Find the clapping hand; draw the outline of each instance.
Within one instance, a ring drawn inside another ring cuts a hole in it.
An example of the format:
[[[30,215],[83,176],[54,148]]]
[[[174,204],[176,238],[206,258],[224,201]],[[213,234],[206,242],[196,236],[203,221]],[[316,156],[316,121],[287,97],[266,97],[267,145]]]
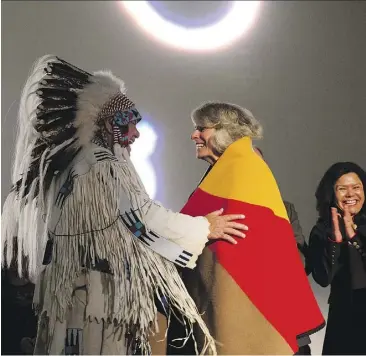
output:
[[[339,227],[339,219],[341,216],[338,212],[336,208],[332,207],[331,209],[332,219],[332,229],[334,238],[336,242],[341,242],[343,241],[343,237]],[[349,211],[347,206],[345,206],[344,209],[344,214],[343,219],[344,221],[346,234],[348,238],[352,239],[355,236],[356,232],[355,234],[353,219]]]
[[[351,239],[356,235],[354,221],[353,223],[353,218],[351,215],[347,206],[345,206],[344,209],[344,217],[343,217],[345,225],[346,234],[349,239]]]

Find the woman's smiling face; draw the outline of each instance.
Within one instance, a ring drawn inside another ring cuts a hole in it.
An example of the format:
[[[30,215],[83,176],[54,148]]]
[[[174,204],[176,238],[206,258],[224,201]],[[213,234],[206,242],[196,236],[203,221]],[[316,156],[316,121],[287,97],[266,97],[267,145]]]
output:
[[[351,215],[355,215],[361,210],[363,206],[365,201],[365,197],[364,188],[362,182],[357,174],[352,172],[342,175],[336,182],[334,188],[335,192],[336,202],[339,208],[344,212],[345,208],[346,206]]]

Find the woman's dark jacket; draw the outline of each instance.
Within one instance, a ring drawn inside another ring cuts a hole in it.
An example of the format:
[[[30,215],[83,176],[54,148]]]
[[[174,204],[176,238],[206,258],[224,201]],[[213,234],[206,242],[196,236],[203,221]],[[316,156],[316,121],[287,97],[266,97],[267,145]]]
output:
[[[315,281],[320,285],[324,287],[330,286],[328,323],[323,348],[323,354],[366,354],[366,288],[362,288],[366,277],[366,215],[359,215],[354,217],[354,222],[357,226],[355,238],[350,239],[346,237],[343,219],[340,219],[340,227],[343,237],[343,242],[337,243],[332,238],[332,229],[331,224],[320,219],[311,231],[309,241],[309,260],[311,273]]]

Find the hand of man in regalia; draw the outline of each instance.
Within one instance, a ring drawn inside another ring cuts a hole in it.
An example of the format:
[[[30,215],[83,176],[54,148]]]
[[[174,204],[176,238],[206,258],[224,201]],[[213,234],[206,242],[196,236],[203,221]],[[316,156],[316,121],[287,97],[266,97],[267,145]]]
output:
[[[223,210],[224,209],[220,209],[209,214],[206,217],[210,224],[210,233],[207,239],[212,240],[222,239],[227,241],[233,244],[237,244],[237,242],[233,236],[244,238],[245,234],[240,230],[248,230],[248,227],[246,225],[235,222],[235,220],[245,219],[245,216],[241,214],[234,214],[226,215],[222,216]]]

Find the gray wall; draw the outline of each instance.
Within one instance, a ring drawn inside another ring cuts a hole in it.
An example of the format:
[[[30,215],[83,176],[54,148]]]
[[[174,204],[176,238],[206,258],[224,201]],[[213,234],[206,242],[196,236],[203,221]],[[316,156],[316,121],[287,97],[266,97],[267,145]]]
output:
[[[278,181],[284,197],[296,204],[306,236],[315,220],[314,191],[319,179],[329,165],[338,160],[352,160],[366,167],[365,133],[366,129],[365,105],[366,93],[366,2],[359,1],[293,2],[263,2],[256,23],[248,33],[231,47],[221,52],[196,54],[170,49],[148,38],[124,13],[116,2],[37,2],[2,2],[2,203],[9,188],[17,105],[22,86],[32,62],[38,57],[47,53],[54,53],[88,71],[109,68],[125,80],[131,97],[152,121],[159,133],[158,149],[152,158],[159,167],[160,184],[157,197],[169,207],[179,209],[203,173],[205,164],[194,159],[195,149],[189,138],[192,127],[189,117],[190,111],[204,100],[212,99],[227,100],[249,108],[264,124],[265,138],[260,145]],[[327,311],[326,300],[329,290],[313,286],[323,311]],[[315,354],[321,351],[323,333],[319,333],[312,338]]]

